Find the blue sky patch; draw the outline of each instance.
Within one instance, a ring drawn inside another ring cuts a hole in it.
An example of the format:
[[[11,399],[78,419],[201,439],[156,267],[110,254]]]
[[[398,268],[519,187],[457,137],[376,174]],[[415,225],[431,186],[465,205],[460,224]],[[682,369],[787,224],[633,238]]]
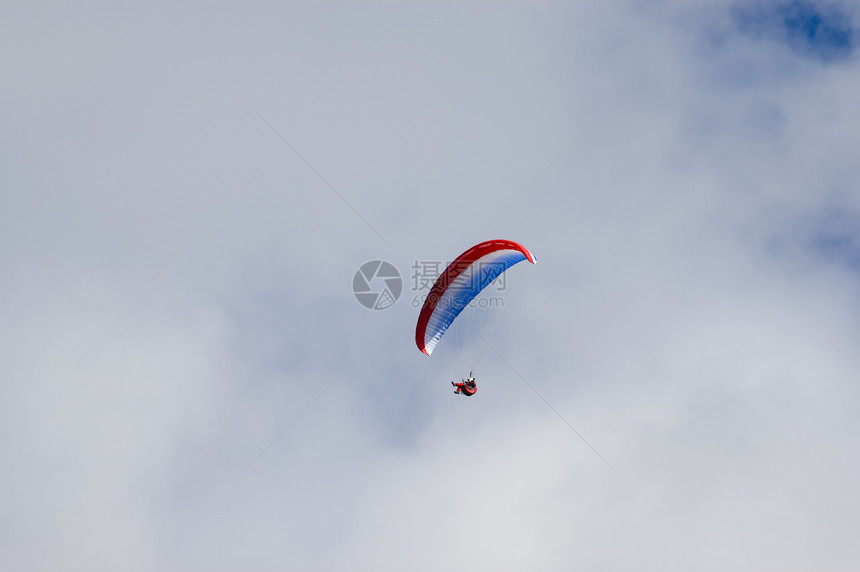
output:
[[[857,230],[860,226],[860,214],[846,205],[831,205],[810,220],[809,234],[810,244],[817,255],[825,260],[843,265],[855,271],[860,271],[860,235]]]
[[[832,231],[825,231],[815,237],[813,243],[817,251],[826,258],[832,260],[836,261],[854,270],[860,270],[860,246],[855,237],[848,233],[844,233]]]
[[[774,4],[766,3],[750,6],[738,6],[732,12],[732,18],[739,30],[746,35],[763,40],[773,40],[784,43],[794,52],[826,63],[845,59],[854,51],[856,44],[853,22],[848,14],[835,5],[796,0]]]

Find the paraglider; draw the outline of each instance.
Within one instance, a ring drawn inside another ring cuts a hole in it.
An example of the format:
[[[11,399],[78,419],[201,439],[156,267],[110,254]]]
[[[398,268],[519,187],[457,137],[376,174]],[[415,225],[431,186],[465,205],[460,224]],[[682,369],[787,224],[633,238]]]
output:
[[[419,350],[430,356],[445,333],[467,306],[490,284],[511,267],[525,260],[535,265],[536,259],[532,253],[523,246],[515,242],[507,240],[490,240],[471,247],[455,259],[440,275],[430,290],[419,314],[416,329],[415,340]],[[469,380],[464,380],[459,384],[452,382],[458,393],[471,396],[476,390],[475,381],[470,372]]]
[[[455,389],[454,393],[458,394],[462,394],[466,396],[471,396],[475,394],[477,390],[475,377],[471,377],[471,372],[469,378],[458,383],[453,381],[451,382]]]

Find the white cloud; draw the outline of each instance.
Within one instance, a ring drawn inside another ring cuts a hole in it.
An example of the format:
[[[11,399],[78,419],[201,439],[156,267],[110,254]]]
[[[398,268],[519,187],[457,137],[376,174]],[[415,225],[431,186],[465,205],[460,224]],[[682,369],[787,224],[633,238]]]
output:
[[[333,570],[540,569],[849,569],[857,559],[858,345],[856,58],[819,59],[740,30],[729,2],[639,4],[614,1],[596,6],[292,5],[92,4],[86,13],[75,8],[14,6],[0,25],[3,64],[0,217],[0,352],[3,567],[18,570],[329,569]],[[481,238],[509,236],[536,252],[540,264],[524,269],[492,344],[607,461],[607,465],[509,368],[487,351],[479,368],[480,393],[470,401],[452,395],[448,380],[462,373],[415,350],[409,291],[392,311],[368,312],[351,297],[352,274],[367,259],[391,259],[406,276],[412,261],[454,257],[599,113],[599,119]],[[360,353],[354,364],[255,462],[255,457]]]

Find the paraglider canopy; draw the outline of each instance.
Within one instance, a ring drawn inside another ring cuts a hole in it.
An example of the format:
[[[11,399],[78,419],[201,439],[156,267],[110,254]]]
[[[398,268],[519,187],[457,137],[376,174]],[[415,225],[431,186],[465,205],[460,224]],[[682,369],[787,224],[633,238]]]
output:
[[[507,240],[490,240],[471,247],[454,260],[439,277],[431,289],[420,312],[416,329],[416,343],[419,349],[429,356],[445,332],[467,305],[501,274],[514,265],[525,260],[535,264],[536,260],[533,254],[520,244]]]

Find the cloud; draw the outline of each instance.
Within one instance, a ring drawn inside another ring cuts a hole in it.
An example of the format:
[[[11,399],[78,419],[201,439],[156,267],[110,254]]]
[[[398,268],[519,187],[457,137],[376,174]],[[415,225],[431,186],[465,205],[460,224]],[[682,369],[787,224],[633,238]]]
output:
[[[3,68],[0,215],[0,409],[2,568],[21,570],[209,570],[636,569],[849,569],[857,559],[858,356],[857,99],[852,7],[801,3],[740,7],[734,2],[652,4],[620,1],[589,5],[400,5],[131,3],[91,8],[14,6],[0,25]],[[407,278],[414,260],[450,260],[493,220],[483,238],[506,237],[528,246],[540,262],[522,270],[490,342],[509,364],[485,347],[478,361],[479,394],[470,400],[453,396],[449,381],[466,373],[444,345],[429,359],[415,349],[411,291],[385,312],[366,310],[351,293],[354,272],[369,260],[387,259]],[[536,178],[594,118],[593,127]],[[565,421],[609,462],[602,462]]]

